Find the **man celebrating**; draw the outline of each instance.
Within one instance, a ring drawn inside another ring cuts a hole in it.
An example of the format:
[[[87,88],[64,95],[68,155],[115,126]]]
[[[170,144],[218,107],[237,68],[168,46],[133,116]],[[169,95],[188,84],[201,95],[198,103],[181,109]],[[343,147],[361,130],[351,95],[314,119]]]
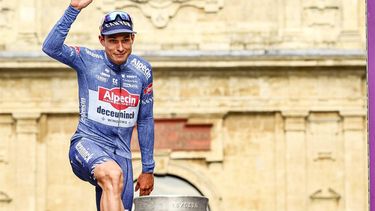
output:
[[[140,195],[149,195],[153,189],[154,178],[153,173],[155,164],[153,159],[154,137],[152,73],[150,64],[142,58],[132,54],[132,46],[135,36],[132,19],[127,13],[118,11],[108,13],[104,17],[100,29],[99,40],[105,50],[92,50],[82,47],[71,47],[64,44],[65,39],[72,24],[82,9],[88,6],[93,0],[71,0],[70,4],[62,17],[50,32],[43,45],[43,51],[51,57],[75,69],[77,73],[79,88],[80,118],[77,130],[71,140],[69,156],[73,172],[81,179],[89,182],[96,187],[97,210],[110,211],[131,210],[133,197],[133,182],[130,143],[133,129],[136,124],[142,157],[142,172],[138,178],[135,191],[140,190]]]

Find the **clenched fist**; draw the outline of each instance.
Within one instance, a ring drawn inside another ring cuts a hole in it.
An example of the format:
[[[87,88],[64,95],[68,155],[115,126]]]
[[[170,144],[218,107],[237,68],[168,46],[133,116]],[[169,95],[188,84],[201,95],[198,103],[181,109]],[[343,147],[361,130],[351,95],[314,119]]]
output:
[[[141,190],[140,191],[139,195],[141,196],[145,196],[148,195],[152,192],[154,185],[154,175],[151,173],[141,173],[139,177],[138,178],[137,183],[135,189],[135,191]]]

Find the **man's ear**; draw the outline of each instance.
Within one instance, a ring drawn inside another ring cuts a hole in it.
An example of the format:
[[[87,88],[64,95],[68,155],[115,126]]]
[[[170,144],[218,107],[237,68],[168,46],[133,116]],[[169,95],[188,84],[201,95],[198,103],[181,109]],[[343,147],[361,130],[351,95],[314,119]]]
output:
[[[134,43],[135,38],[135,34],[133,32],[131,35],[132,43]]]
[[[100,42],[103,47],[105,47],[105,37],[103,35],[99,35],[98,37]]]

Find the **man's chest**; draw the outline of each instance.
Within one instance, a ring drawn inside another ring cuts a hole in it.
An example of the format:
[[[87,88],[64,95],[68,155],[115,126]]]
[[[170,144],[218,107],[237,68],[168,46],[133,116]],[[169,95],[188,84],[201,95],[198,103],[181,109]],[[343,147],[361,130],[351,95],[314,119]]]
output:
[[[142,88],[142,80],[139,75],[131,69],[126,69],[119,71],[114,71],[105,65],[100,66],[92,66],[86,77],[88,91],[89,111],[88,118],[111,126],[129,127],[134,126],[138,113],[141,98]]]
[[[124,68],[123,70],[115,71],[111,69],[105,65],[101,65],[99,66],[93,66],[91,70],[89,70],[89,74],[86,75],[89,90],[99,91],[99,89],[114,90],[118,90],[122,92],[126,92],[135,94],[140,95],[142,91],[142,80],[139,75],[133,70],[129,68]]]

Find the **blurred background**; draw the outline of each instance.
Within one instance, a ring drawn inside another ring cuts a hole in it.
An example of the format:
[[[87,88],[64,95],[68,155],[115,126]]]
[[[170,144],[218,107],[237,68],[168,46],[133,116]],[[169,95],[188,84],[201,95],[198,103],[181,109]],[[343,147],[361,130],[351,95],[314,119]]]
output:
[[[154,76],[155,155],[156,162],[154,195],[200,195],[208,197],[211,211],[233,210],[244,211],[368,211],[368,194],[366,56],[366,42],[365,1],[345,0],[108,0],[94,2],[79,15],[68,36],[66,44],[101,49],[98,39],[98,27],[103,14],[112,10],[124,10],[132,15],[137,33],[133,52],[144,57],[152,64]],[[95,210],[95,188],[73,176],[68,159],[69,141],[76,128],[78,120],[78,89],[75,71],[49,58],[41,52],[41,45],[49,31],[62,15],[71,1],[37,0],[0,0],[0,211],[72,211]],[[135,180],[141,170],[140,155],[135,138],[133,142],[134,172]]]

